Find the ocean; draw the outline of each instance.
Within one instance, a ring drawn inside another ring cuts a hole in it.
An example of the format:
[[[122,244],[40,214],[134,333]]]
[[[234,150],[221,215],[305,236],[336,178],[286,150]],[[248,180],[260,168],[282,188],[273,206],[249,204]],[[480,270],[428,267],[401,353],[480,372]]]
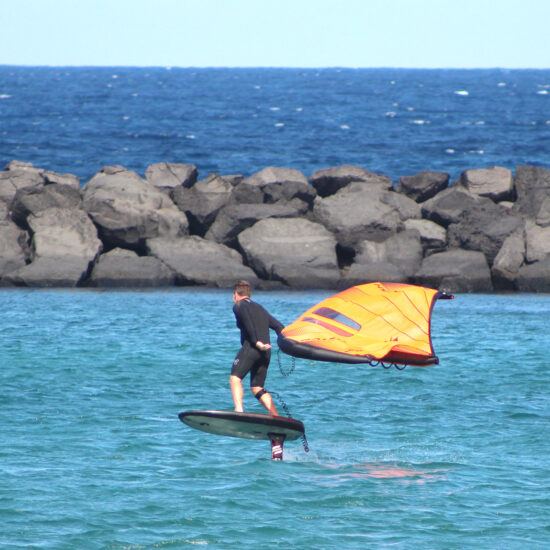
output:
[[[201,179],[212,173],[249,175],[268,166],[284,166],[302,171],[307,176],[319,169],[347,163],[390,176],[396,184],[399,176],[409,176],[426,169],[447,172],[454,181],[463,170],[498,165],[514,170],[517,165],[549,165],[550,121],[550,70],[266,69],[89,68],[19,67],[4,66],[0,68],[0,167],[15,158],[52,171],[76,174],[84,183],[105,165],[120,165],[144,175],[147,166],[159,162],[179,162],[197,165]]]
[[[401,370],[296,360],[293,373],[291,358],[274,350],[266,387],[280,395],[293,416],[305,422],[309,453],[299,441],[285,443],[285,461],[271,462],[269,443],[216,436],[193,430],[178,420],[178,412],[194,409],[232,409],[227,377],[239,343],[229,291],[186,288],[161,291],[1,290],[0,344],[2,363],[0,371],[0,547],[7,549],[137,549],[205,547],[209,548],[430,549],[541,549],[550,547],[550,445],[548,434],[550,415],[547,351],[550,344],[550,295],[457,295],[455,300],[438,302],[433,312],[432,337],[440,365]],[[296,292],[257,292],[254,297],[286,325],[327,294],[320,291]],[[245,410],[262,413],[261,407],[246,389]]]
[[[285,443],[285,461],[271,462],[269,443],[220,437],[193,430],[178,421],[178,412],[194,409],[232,409],[227,377],[239,343],[230,292],[193,288],[147,291],[0,289],[0,547],[5,549],[102,550],[206,547],[210,548],[377,549],[540,549],[550,547],[550,387],[546,366],[550,319],[549,294],[457,295],[455,300],[437,302],[433,315],[433,343],[440,365],[401,370],[297,360],[292,374],[292,359],[274,350],[266,387],[280,395],[292,415],[305,423],[309,452],[298,441]],[[317,169],[348,163],[397,178],[427,169],[445,171],[455,180],[463,170],[498,165],[511,169],[527,163],[548,167],[550,135],[550,70],[444,70],[77,68],[0,67],[0,166],[16,158],[48,170],[78,175],[83,184],[104,165],[122,165],[143,175],[148,165],[164,161],[196,164],[202,178],[211,173],[249,175],[269,165],[296,168],[308,176]],[[286,325],[328,294],[318,291],[258,291],[254,297]],[[252,413],[263,410],[246,389],[245,408]]]

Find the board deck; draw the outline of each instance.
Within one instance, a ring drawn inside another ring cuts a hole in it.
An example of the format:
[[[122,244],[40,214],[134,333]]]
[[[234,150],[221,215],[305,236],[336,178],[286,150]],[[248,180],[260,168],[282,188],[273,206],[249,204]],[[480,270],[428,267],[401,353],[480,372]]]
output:
[[[253,413],[245,413],[230,411],[204,410],[193,410],[179,413],[179,419],[191,427],[211,434],[259,440],[272,440],[275,436],[289,441],[298,439],[304,435],[304,426],[302,422],[292,418]]]

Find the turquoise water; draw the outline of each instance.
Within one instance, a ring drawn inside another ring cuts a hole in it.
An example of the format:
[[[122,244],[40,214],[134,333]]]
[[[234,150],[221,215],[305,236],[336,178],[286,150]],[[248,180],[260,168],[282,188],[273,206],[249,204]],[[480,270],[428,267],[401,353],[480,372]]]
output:
[[[227,383],[230,366],[239,344],[228,291],[185,289],[148,292],[59,291],[1,290],[3,310],[0,322],[0,548],[80,549],[225,548],[361,549],[546,548],[550,546],[550,419],[548,363],[550,304],[549,295],[464,295],[437,304],[433,316],[433,344],[441,365],[400,371],[378,367],[322,364],[299,360],[291,376],[282,376],[274,354],[266,386],[282,395],[293,415],[305,423],[310,450],[306,455],[299,440],[285,444],[285,462],[271,462],[268,442],[218,437],[189,429],[176,418],[181,410],[232,407]],[[320,292],[263,292],[254,296],[285,324],[328,294]],[[250,412],[262,412],[248,392],[244,404]],[[281,356],[284,371],[291,369],[290,357]]]

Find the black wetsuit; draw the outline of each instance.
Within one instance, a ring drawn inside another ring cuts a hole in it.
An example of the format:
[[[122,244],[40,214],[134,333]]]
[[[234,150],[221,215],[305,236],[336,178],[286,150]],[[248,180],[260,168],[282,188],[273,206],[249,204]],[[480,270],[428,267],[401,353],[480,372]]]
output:
[[[243,379],[247,373],[251,372],[250,386],[264,387],[271,355],[270,350],[260,351],[256,346],[256,342],[270,343],[269,328],[273,329],[278,333],[285,327],[268,313],[261,305],[246,298],[237,302],[233,308],[238,327],[241,332],[241,347],[233,363],[231,374]]]

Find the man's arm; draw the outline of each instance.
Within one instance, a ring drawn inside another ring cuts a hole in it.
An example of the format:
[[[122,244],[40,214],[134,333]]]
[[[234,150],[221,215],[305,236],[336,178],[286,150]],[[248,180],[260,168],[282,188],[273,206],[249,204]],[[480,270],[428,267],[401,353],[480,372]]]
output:
[[[268,314],[269,316],[269,327],[275,331],[278,335],[283,329],[284,327],[285,326],[281,323],[275,318],[272,315]]]

